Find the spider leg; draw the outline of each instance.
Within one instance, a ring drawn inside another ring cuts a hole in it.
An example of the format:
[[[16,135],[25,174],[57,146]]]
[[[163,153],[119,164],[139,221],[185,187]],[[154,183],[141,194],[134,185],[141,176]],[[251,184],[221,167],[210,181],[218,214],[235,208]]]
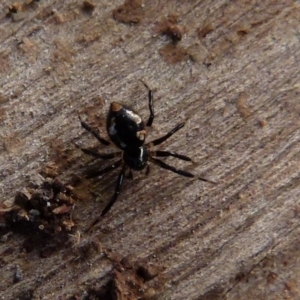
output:
[[[141,80],[141,81],[148,90],[148,98],[149,108],[150,114],[148,120],[146,124],[147,127],[151,127],[155,116],[154,116],[153,99],[153,95],[152,91],[148,86],[148,85]]]
[[[175,127],[169,132],[163,136],[150,142],[147,144],[145,145],[148,145],[150,147],[158,145],[162,143],[170,137],[179,130],[184,127],[185,123],[184,122],[179,124]]]
[[[120,172],[118,176],[117,183],[114,194],[111,199],[103,210],[101,214],[101,216],[105,216],[105,215],[110,209],[116,201],[120,193],[123,182],[126,169],[126,165],[124,164],[121,171]]]
[[[122,160],[119,160],[113,164],[108,166],[105,168],[91,175],[92,176],[87,176],[87,178],[91,178],[94,177],[99,176],[108,172],[119,167],[122,163]],[[113,203],[111,205],[110,202],[112,201],[110,201],[106,208],[102,212],[100,217],[98,216],[90,225],[86,231],[89,232],[101,219],[104,215],[111,207]],[[120,172],[123,172],[124,166],[125,166],[124,164],[122,171]],[[120,173],[119,178],[121,174],[122,173]],[[119,179],[118,177],[118,181],[119,183]],[[116,198],[114,201],[115,202]],[[110,207],[109,205],[110,203]],[[123,178],[122,179],[123,181]]]
[[[98,158],[104,159],[106,160],[114,158],[120,156],[121,152],[105,153],[99,153],[85,148],[81,148],[77,145],[75,144],[81,151],[88,155]]]
[[[184,155],[179,154],[171,151],[163,151],[157,150],[159,151],[150,151],[150,155],[153,156],[162,157],[166,157],[171,156],[182,160],[187,161],[193,162],[194,161],[190,158]]]
[[[78,115],[82,128],[83,128],[89,132],[102,144],[108,146],[106,145],[110,145],[110,142],[103,138],[93,129],[86,123],[81,119],[80,115]]]
[[[86,178],[91,178],[99,176],[104,174],[119,167],[122,163],[122,159],[121,159],[117,161],[96,172],[95,172],[92,174],[87,176]]]
[[[213,183],[215,184],[215,182],[214,182],[202,177],[196,176],[193,174],[187,171],[181,170],[169,165],[162,161],[158,159],[154,158],[150,156],[149,159],[152,162],[162,168],[173,172],[182,176],[193,178],[196,178],[202,181]]]

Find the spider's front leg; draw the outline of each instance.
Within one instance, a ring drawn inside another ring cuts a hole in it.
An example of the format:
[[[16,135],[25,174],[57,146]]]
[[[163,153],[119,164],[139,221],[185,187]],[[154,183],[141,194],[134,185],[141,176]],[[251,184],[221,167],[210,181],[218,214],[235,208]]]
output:
[[[151,89],[150,89],[146,83],[141,80],[141,81],[143,84],[148,90],[148,102],[150,114],[148,120],[146,124],[147,127],[151,127],[155,116],[154,114],[153,99],[153,93]]]
[[[107,146],[110,145],[110,142],[103,138],[92,128],[85,122],[81,119],[80,115],[78,115],[82,128],[83,128],[89,132],[102,144]]]
[[[102,159],[107,160],[112,159],[116,157],[120,157],[121,155],[121,151],[109,153],[102,153],[96,152],[92,150],[86,148],[82,148],[78,145],[75,142],[74,145],[78,148],[84,153],[88,155],[93,156],[93,157]]]
[[[148,146],[150,148],[154,146],[158,145],[162,143],[172,136],[175,133],[179,130],[184,127],[185,123],[183,122],[184,123],[180,123],[177,125],[169,132],[163,136],[148,143],[145,145]]]

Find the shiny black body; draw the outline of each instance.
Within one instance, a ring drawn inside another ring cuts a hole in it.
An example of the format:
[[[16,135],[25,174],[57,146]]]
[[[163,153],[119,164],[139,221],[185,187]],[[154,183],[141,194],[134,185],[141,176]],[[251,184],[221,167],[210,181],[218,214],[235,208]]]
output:
[[[128,107],[119,103],[115,102],[111,104],[106,123],[106,129],[111,141],[122,151],[105,154],[96,152],[85,148],[80,148],[83,152],[94,157],[108,160],[119,157],[119,160],[115,161],[109,165],[98,171],[89,177],[99,176],[119,167],[122,166],[121,172],[119,174],[115,191],[113,196],[100,215],[103,216],[107,213],[118,198],[125,175],[126,169],[139,171],[145,169],[147,174],[149,173],[149,166],[148,162],[152,162],[160,167],[181,175],[192,178],[195,177],[200,180],[204,181],[213,182],[204,178],[196,176],[188,171],[181,170],[169,165],[156,157],[166,157],[170,156],[187,161],[192,161],[189,157],[170,151],[150,151],[151,147],[161,144],[184,126],[184,123],[180,123],[169,132],[163,136],[150,142],[145,145],[146,133],[146,128],[151,126],[154,119],[153,100],[152,91],[145,85],[148,89],[148,94],[150,115],[146,124],[146,126],[140,116],[134,111]],[[86,123],[80,119],[82,127],[91,133],[102,144],[107,146],[111,143],[103,138],[93,129]]]
[[[123,150],[123,159],[126,165],[130,168],[134,170],[140,170],[144,169],[147,165],[148,157],[148,153],[146,149],[143,145],[145,141],[146,136],[145,125],[143,121],[138,114],[128,107],[116,102],[113,102],[110,107],[110,109],[107,118],[107,123],[106,125],[108,134],[112,142],[119,148]]]
[[[108,134],[113,143],[118,147],[124,151],[131,148],[132,149],[140,147],[144,144],[145,139],[145,135],[138,135],[138,132],[142,132],[145,131],[145,125],[141,118],[131,109],[119,103],[113,102],[110,107],[109,113],[108,113],[106,125]]]

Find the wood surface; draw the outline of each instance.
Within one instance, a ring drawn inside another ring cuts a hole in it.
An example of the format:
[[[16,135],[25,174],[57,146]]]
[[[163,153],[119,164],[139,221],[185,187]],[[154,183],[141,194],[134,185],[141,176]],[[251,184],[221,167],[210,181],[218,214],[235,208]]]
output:
[[[42,258],[37,251],[25,252],[20,248],[27,236],[15,233],[0,243],[0,299],[100,299],[101,293],[91,296],[91,289],[99,291],[115,276],[112,299],[161,299],[300,299],[299,235],[300,181],[300,71],[300,3],[296,1],[227,1],[128,1],[95,1],[95,7],[89,2],[47,0],[24,5],[23,11],[8,14],[8,8],[14,1],[3,1],[0,5],[0,82],[0,203],[8,203],[22,189],[39,176],[57,176],[65,184],[74,183],[74,177],[81,181],[75,188],[78,197],[73,213],[79,245],[93,243],[99,246],[86,257],[80,257],[75,244],[67,242],[49,256]],[[165,160],[171,164],[216,181],[215,185],[185,178],[153,166],[149,176],[136,172],[133,181],[126,180],[120,197],[107,216],[90,232],[85,231],[93,219],[97,217],[113,193],[117,177],[117,171],[99,179],[83,180],[85,173],[91,168],[100,168],[105,162],[93,160],[75,147],[74,142],[83,147],[99,147],[102,152],[109,151],[79,126],[78,114],[105,137],[105,118],[111,101],[118,101],[131,106],[146,120],[148,116],[147,91],[141,80],[154,91],[155,120],[147,140],[163,135],[181,121],[186,121],[185,127],[159,147],[191,156],[196,165],[169,158]],[[123,271],[114,269],[122,257],[160,267],[158,276],[144,283],[145,289],[139,296],[125,279]],[[18,283],[13,280],[17,267],[22,271],[22,278]]]

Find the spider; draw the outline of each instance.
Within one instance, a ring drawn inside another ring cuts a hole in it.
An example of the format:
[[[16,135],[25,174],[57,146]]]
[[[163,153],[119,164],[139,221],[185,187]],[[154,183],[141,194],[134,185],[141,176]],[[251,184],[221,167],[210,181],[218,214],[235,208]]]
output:
[[[148,102],[150,114],[146,124],[146,126],[141,117],[132,109],[118,102],[112,102],[107,116],[106,125],[107,132],[110,139],[121,151],[109,153],[100,153],[84,148],[80,148],[82,152],[93,157],[108,160],[118,157],[120,159],[87,177],[90,178],[102,175],[121,166],[121,170],[118,176],[114,194],[101,213],[102,217],[106,215],[116,201],[120,193],[127,168],[132,176],[131,170],[140,171],[145,169],[148,176],[150,169],[148,161],[162,168],[183,176],[193,178],[195,177],[200,180],[212,183],[216,183],[205,178],[196,176],[188,171],[181,170],[169,165],[156,157],[167,157],[171,156],[181,160],[192,162],[192,159],[184,155],[179,154],[172,151],[150,150],[153,146],[160,145],[178,131],[185,126],[184,122],[178,124],[173,129],[163,136],[145,144],[146,134],[146,127],[151,127],[154,119],[153,94],[150,88],[143,82],[148,91]],[[80,121],[82,127],[89,132],[102,144],[106,146],[112,144],[102,137],[92,128],[79,117]]]

